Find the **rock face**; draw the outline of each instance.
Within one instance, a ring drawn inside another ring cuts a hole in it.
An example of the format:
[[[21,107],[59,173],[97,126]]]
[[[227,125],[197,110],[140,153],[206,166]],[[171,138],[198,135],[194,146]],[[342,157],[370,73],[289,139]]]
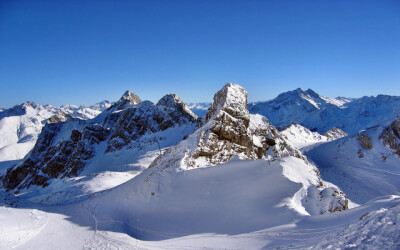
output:
[[[392,149],[393,153],[399,157],[400,157],[400,120],[395,120],[397,121],[392,122],[388,127],[384,129],[380,137],[380,139],[382,139],[384,145],[390,147],[388,148]]]
[[[155,105],[148,101],[140,102],[139,96],[127,90],[120,100],[96,118],[86,121],[72,118],[68,119],[54,119],[46,124],[33,150],[20,166],[9,169],[3,180],[3,186],[8,189],[22,189],[33,185],[44,186],[48,185],[50,179],[77,176],[85,166],[88,161],[96,155],[118,151],[124,149],[134,148],[141,149],[152,144],[158,144],[165,140],[165,136],[154,136],[155,133],[164,131],[170,128],[182,126],[190,126],[194,129],[198,119],[185,105],[177,95],[168,95],[164,97]],[[106,146],[100,147],[100,143]]]

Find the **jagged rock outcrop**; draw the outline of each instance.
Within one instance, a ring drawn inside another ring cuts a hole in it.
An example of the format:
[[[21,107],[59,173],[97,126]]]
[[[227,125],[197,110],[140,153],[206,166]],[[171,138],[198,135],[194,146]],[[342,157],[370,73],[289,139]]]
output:
[[[357,134],[357,139],[360,144],[361,147],[366,150],[371,150],[372,148],[372,144],[371,139],[368,134],[359,134],[361,133]]]
[[[182,143],[173,149],[170,149],[165,155],[161,156],[152,163],[152,166],[159,165],[171,165],[172,162],[178,167],[183,169],[200,167],[220,164],[226,162],[235,156],[245,159],[260,159],[264,158],[273,160],[279,157],[287,156],[291,155],[296,157],[306,159],[299,151],[286,142],[273,125],[270,124],[266,118],[260,115],[250,115],[247,106],[247,92],[239,85],[228,83],[219,91],[214,96],[214,101],[207,114],[203,125],[199,128]]]
[[[64,111],[61,110],[59,111],[48,119],[47,122],[48,123],[53,123],[64,122],[71,118],[74,118],[71,115]]]
[[[341,138],[347,136],[348,134],[342,130],[338,128],[335,127],[327,131],[324,135],[325,136],[329,139],[327,140],[333,140]]]
[[[384,129],[380,137],[380,139],[382,139],[384,145],[389,147],[393,152],[393,153],[399,157],[400,157],[400,120],[395,120],[397,121],[392,122],[388,127]],[[385,159],[386,161],[386,156]]]
[[[86,121],[72,118],[64,119],[65,115],[61,114],[47,123],[39,137],[35,146],[30,154],[21,165],[8,170],[3,180],[3,186],[8,189],[22,189],[33,185],[44,186],[48,185],[50,179],[77,176],[85,166],[88,160],[99,154],[114,152],[125,148],[129,149],[136,148],[140,150],[155,144],[159,146],[168,134],[155,135],[170,128],[185,126],[194,129],[197,123],[197,116],[191,112],[177,95],[166,95],[155,105],[149,101],[140,102],[140,97],[128,90],[115,104],[94,119]],[[103,142],[107,147],[99,147]]]

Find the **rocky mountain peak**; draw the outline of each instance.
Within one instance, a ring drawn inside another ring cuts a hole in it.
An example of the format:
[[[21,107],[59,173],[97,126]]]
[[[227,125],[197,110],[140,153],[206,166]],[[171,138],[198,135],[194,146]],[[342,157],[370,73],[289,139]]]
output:
[[[128,101],[130,105],[131,104],[134,105],[139,103],[143,100],[140,100],[139,96],[134,92],[129,90],[127,90],[121,97],[118,102]]]
[[[183,115],[188,115],[195,119],[197,119],[197,117],[187,106],[181,99],[178,95],[174,94],[168,94],[163,97],[157,102],[156,107],[158,107],[158,109],[161,109],[166,112],[170,113],[175,111],[181,113],[185,114]]]
[[[226,113],[233,117],[239,118],[240,119],[245,117],[249,118],[249,112],[247,106],[247,92],[244,88],[239,85],[232,83],[228,83],[214,95],[214,101],[208,112],[206,116],[207,121],[213,117],[220,115],[221,111]]]
[[[127,90],[122,96],[119,101],[121,101],[125,100],[129,101],[129,103],[133,105],[137,104],[141,102],[141,100],[133,91]]]
[[[183,102],[179,96],[175,94],[168,94],[163,97],[157,102],[157,105],[170,106],[174,106],[178,103],[183,103]]]
[[[298,157],[302,157],[300,152],[295,149],[290,147],[279,134],[275,127],[270,124],[266,118],[259,115],[250,115],[247,108],[247,92],[240,86],[236,84],[228,83],[214,95],[214,101],[206,117],[206,122],[184,141],[164,155],[159,157],[152,165],[161,165],[163,161],[180,163],[176,167],[184,169],[220,164],[230,160],[233,156],[238,156],[243,159],[248,159],[275,158],[284,155],[292,155]]]
[[[132,91],[127,90],[122,96],[119,100],[109,107],[107,110],[121,110],[127,107],[127,105],[136,105],[140,103],[141,101],[141,100],[137,94]]]

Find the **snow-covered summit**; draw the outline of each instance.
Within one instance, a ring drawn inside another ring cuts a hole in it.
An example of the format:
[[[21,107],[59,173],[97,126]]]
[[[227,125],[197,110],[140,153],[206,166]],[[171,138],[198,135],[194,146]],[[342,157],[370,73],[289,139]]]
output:
[[[110,112],[121,110],[129,106],[130,105],[135,105],[141,102],[141,100],[139,96],[135,93],[133,91],[127,90],[121,97],[120,99],[107,108],[107,111],[112,111]]]
[[[281,132],[286,138],[289,142],[297,148],[303,150],[308,149],[312,146],[316,146],[316,145],[321,143],[338,139],[348,135],[345,132],[337,128],[333,128],[322,135],[317,132],[312,132],[308,129],[294,122]]]
[[[100,102],[90,106],[89,108],[94,109],[92,110],[97,110],[101,112],[102,112],[112,105],[112,103],[110,101],[106,100]]]
[[[159,107],[164,107],[164,109],[171,111],[178,108],[179,109],[181,109],[181,111],[184,111],[189,114],[193,117],[197,117],[187,106],[181,99],[178,95],[174,94],[170,94],[166,95],[159,100],[156,105]]]

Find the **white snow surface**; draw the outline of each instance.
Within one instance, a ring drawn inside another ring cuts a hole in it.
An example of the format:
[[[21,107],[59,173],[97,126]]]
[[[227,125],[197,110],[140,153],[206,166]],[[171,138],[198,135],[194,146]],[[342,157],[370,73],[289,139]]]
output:
[[[336,129],[329,130],[325,135],[322,135],[317,132],[312,132],[307,128],[293,122],[292,124],[281,132],[281,133],[290,143],[301,151],[306,152],[319,145],[323,143],[341,138],[347,135],[343,131]]]
[[[350,199],[358,204],[362,204],[372,199],[385,195],[393,194],[400,195],[400,158],[392,153],[391,149],[383,145],[382,140],[378,139],[383,129],[382,127],[376,127],[360,132],[368,135],[371,139],[372,145],[372,150],[367,150],[362,148],[356,136],[342,138],[316,147],[306,153],[307,157],[316,163],[319,167],[322,178],[339,186]],[[363,153],[363,157],[359,158],[359,151]],[[386,156],[386,160],[382,159]]]
[[[326,142],[329,140],[326,136],[322,135],[317,132],[312,132],[308,129],[298,124],[291,124],[291,125],[281,132],[287,138],[289,142],[297,148],[301,150],[303,148],[319,143]]]
[[[371,248],[378,247],[395,249],[399,247],[399,218],[400,196],[382,197],[361,206],[348,210],[331,214],[311,216],[303,215],[285,205],[272,206],[279,198],[292,194],[294,186],[278,182],[284,180],[274,174],[270,177],[259,173],[274,168],[271,173],[280,173],[277,165],[257,170],[251,167],[250,171],[244,170],[246,180],[242,180],[243,171],[238,170],[234,175],[223,175],[226,171],[225,166],[193,170],[188,172],[174,183],[170,183],[155,194],[141,195],[135,198],[133,194],[138,192],[132,184],[136,178],[117,188],[93,199],[67,206],[27,208],[0,207],[0,249],[171,249],[197,249],[201,248],[218,249],[273,249],[279,248],[288,249],[330,248],[334,249],[347,247],[354,248],[360,247]],[[271,180],[273,184],[278,184],[277,188],[285,188],[278,193],[257,187],[261,183],[256,180]],[[250,186],[256,188],[258,192],[247,194],[241,185]],[[140,208],[144,209],[144,204],[135,202],[139,200],[153,206],[139,212]],[[258,184],[244,183],[250,175]],[[216,180],[234,178],[226,184]],[[198,185],[203,177],[210,182]],[[192,213],[185,212],[185,209],[191,209]],[[226,190],[222,193],[222,188],[228,188],[230,192]],[[262,205],[259,209],[252,205]],[[202,172],[199,177],[195,171]],[[215,177],[208,179],[210,173]],[[253,161],[252,166],[259,165]],[[264,197],[273,193],[272,197]],[[114,206],[108,202],[116,202]],[[173,205],[168,207],[158,205]],[[26,207],[30,204],[20,205]]]

